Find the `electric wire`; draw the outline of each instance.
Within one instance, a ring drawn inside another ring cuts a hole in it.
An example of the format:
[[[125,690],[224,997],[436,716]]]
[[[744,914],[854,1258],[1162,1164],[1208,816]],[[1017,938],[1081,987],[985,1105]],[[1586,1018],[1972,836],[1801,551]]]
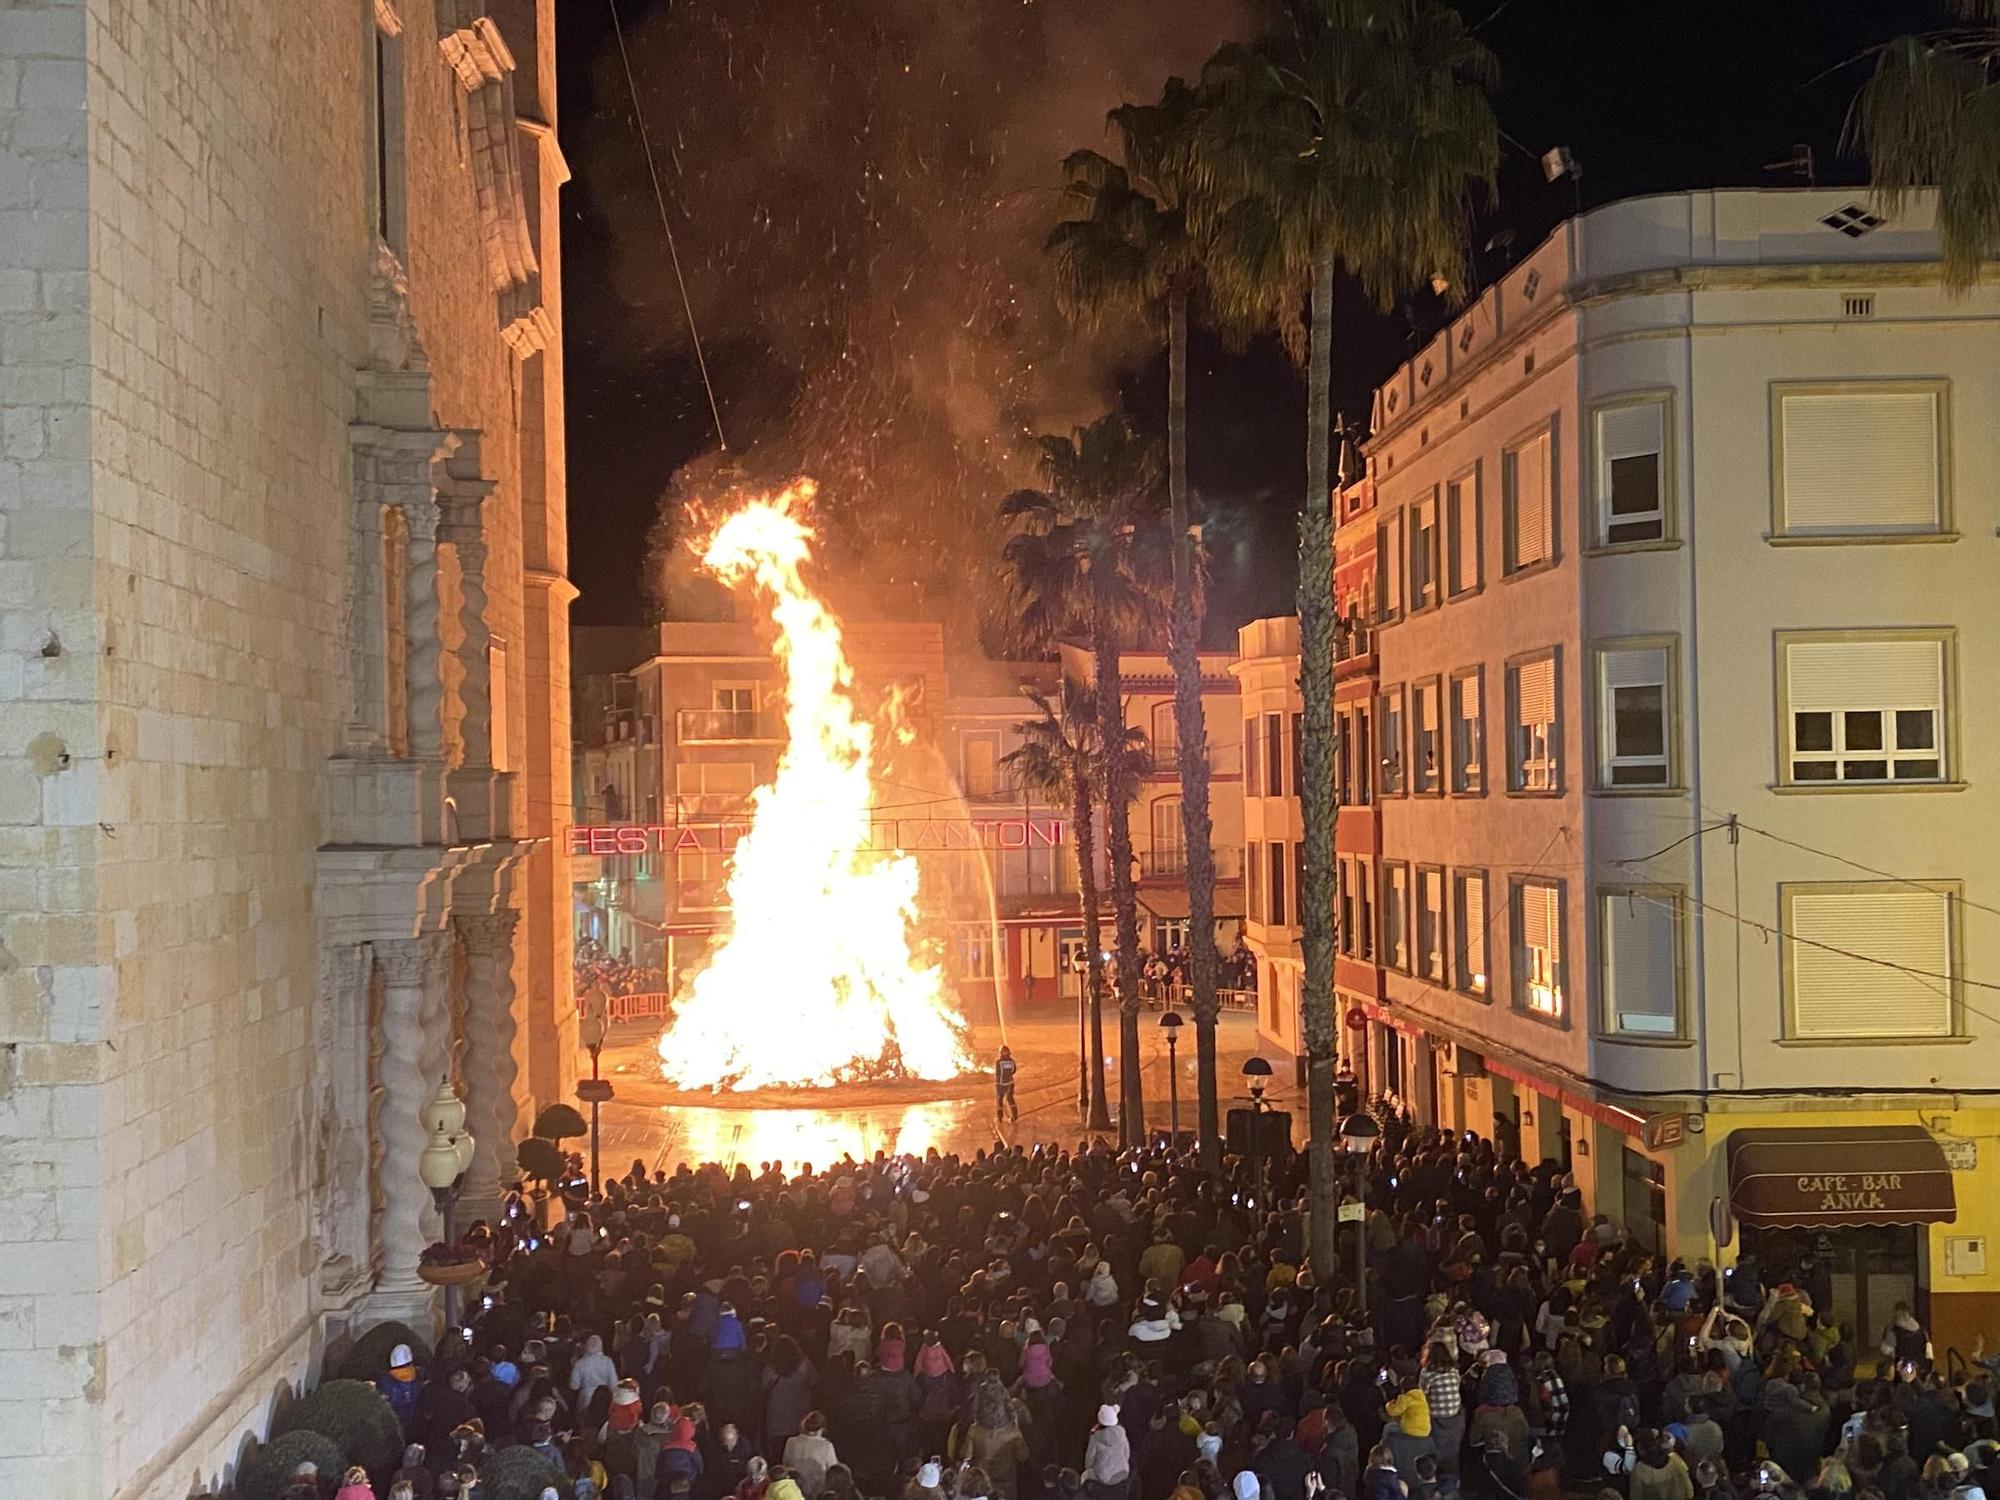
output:
[[[720,448],[725,452],[729,451],[718,402],[695,317],[668,211],[615,0],[606,0],[647,169],[669,253],[694,352]]]

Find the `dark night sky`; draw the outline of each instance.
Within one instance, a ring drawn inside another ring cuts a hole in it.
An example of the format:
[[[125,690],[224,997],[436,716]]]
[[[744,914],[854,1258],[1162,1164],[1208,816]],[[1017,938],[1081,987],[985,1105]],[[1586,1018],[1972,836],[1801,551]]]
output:
[[[1212,41],[1173,23],[1178,0],[622,0],[621,13],[734,446],[769,464],[850,475],[849,541],[863,557],[896,527],[878,521],[902,507],[855,476],[878,469],[897,493],[927,497],[906,525],[919,539],[956,505],[985,507],[1019,471],[1018,435],[1088,415],[1077,392],[1111,384],[1135,423],[1160,425],[1165,369],[1140,340],[1087,349],[1052,334],[1027,248],[1047,217],[1032,194],[1055,179],[1062,145],[1099,145],[1079,125],[1170,68],[1192,71]],[[1570,184],[1545,185],[1535,156],[1553,144],[1568,144],[1584,164],[1582,204],[1686,187],[1797,183],[1761,168],[1810,143],[1824,183],[1860,180],[1863,164],[1837,151],[1846,110],[1876,41],[1938,23],[1943,6],[1930,0],[1465,0],[1462,8],[1502,63],[1498,113],[1508,138],[1499,205],[1474,227],[1474,249],[1508,228],[1518,258],[1574,207]],[[646,530],[674,473],[713,447],[706,402],[695,374],[603,0],[567,0],[558,9],[562,141],[577,175],[565,191],[565,292],[571,557],[579,624],[642,619]],[[1292,528],[1303,480],[1303,384],[1271,342],[1232,355],[1197,334],[1190,386],[1191,476],[1218,518],[1211,629],[1219,639],[1243,619],[1290,609]],[[1335,400],[1352,418],[1365,415],[1368,392],[1437,321],[1436,308],[1379,315],[1356,296],[1339,307]],[[1260,0],[1195,0],[1210,29],[1250,28]],[[938,392],[944,361],[954,366],[953,390]],[[955,297],[976,308],[960,328]],[[1043,6],[1024,27],[1017,4]]]

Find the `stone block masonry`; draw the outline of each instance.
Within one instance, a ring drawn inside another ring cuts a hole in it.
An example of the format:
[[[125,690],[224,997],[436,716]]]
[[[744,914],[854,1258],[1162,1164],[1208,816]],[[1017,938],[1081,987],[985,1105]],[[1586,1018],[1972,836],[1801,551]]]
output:
[[[486,627],[507,641],[514,765],[559,768],[568,754],[567,707],[545,662],[532,678],[529,641],[566,657],[566,620],[546,604],[562,519],[560,352],[534,354],[536,403],[524,405],[518,309],[497,306],[462,123],[462,86],[439,43],[482,7],[434,0],[335,0],[303,7],[244,0],[0,0],[0,1205],[0,1494],[174,1500],[227,1478],[246,1438],[263,1434],[275,1393],[311,1372],[330,1307],[319,1274],[328,1238],[370,1241],[368,1190],[335,1237],[316,1187],[327,1125],[318,1106],[340,1061],[324,1054],[321,859],[337,809],[329,767],[349,728],[343,692],[354,619],[357,373],[377,358],[376,27],[396,36],[393,164],[410,319],[428,362],[429,422],[483,439]],[[567,1005],[566,883],[542,873],[547,912],[522,912],[523,1076],[559,1080],[557,1001]],[[499,22],[523,70],[541,76],[551,0],[513,0]],[[552,213],[536,223],[545,285],[557,286]],[[546,838],[556,799],[542,794],[517,832]]]

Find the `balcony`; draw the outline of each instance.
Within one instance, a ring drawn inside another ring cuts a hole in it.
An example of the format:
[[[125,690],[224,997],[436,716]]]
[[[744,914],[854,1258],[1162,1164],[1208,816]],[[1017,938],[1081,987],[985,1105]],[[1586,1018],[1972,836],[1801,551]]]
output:
[[[1143,851],[1140,858],[1141,877],[1146,879],[1184,877],[1187,873],[1187,852],[1184,847],[1169,846]]]
[[[676,713],[677,743],[684,745],[717,744],[783,744],[786,739],[783,715],[766,710],[684,709]]]

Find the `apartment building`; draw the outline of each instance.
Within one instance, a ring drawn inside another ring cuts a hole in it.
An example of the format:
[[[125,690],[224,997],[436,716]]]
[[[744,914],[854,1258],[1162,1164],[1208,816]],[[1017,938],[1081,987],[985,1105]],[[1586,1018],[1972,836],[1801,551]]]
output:
[[[1991,691],[2000,640],[1987,595],[2000,555],[2000,455],[1990,437],[2000,397],[2000,292],[1944,293],[1927,203],[1891,221],[1849,191],[1702,191],[1615,203],[1564,224],[1377,390],[1366,466],[1373,489],[1373,743],[1347,718],[1355,805],[1372,798],[1381,838],[1373,879],[1343,883],[1343,989],[1371,938],[1384,983],[1347,1036],[1357,1069],[1427,1119],[1499,1134],[1568,1164],[1589,1202],[1666,1251],[1829,1267],[1835,1312],[1871,1345],[1899,1297],[1915,1297],[1945,1343],[2000,1336],[2000,1269],[1987,1254],[2000,1214],[1993,1065],[2000,1056],[2000,846],[1984,834],[2000,811],[2000,700]]]
[[[1180,948],[1188,941],[1187,849],[1182,819],[1172,672],[1164,651],[1128,650],[1121,655],[1120,682],[1126,724],[1145,733],[1153,759],[1129,814],[1135,877],[1141,913],[1140,945],[1162,955]],[[1201,652],[1200,656],[1205,730],[1209,746],[1211,839],[1216,869],[1213,940],[1223,953],[1231,952],[1244,923],[1251,886],[1245,861],[1243,794],[1246,742],[1242,737],[1234,652]],[[1095,668],[1091,652],[1081,644],[1065,643],[1058,652],[1062,670],[1079,681],[1094,682]]]
[[[1239,629],[1238,657],[1232,666],[1241,698],[1244,777],[1242,782],[1243,866],[1246,872],[1244,938],[1255,962],[1259,1042],[1297,1057],[1304,1054],[1300,1001],[1302,977],[1303,818],[1301,804],[1302,702],[1299,684],[1300,642],[1296,616],[1255,620]]]

